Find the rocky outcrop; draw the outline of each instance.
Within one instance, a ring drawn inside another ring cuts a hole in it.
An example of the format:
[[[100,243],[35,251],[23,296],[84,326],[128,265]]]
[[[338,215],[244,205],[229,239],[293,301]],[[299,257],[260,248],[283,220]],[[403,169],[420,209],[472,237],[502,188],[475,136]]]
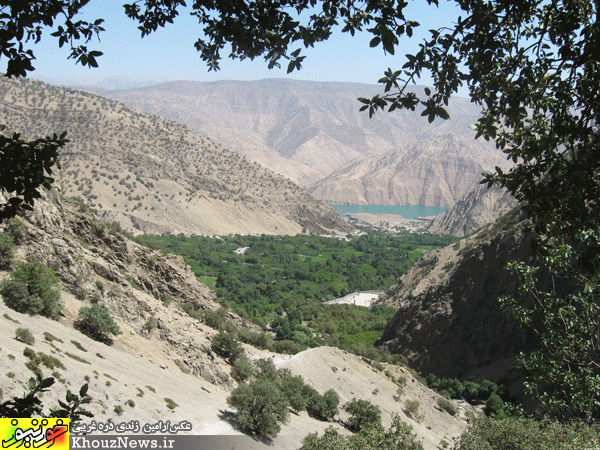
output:
[[[425,254],[389,293],[388,303],[398,307],[398,313],[387,325],[380,343],[388,346],[391,351],[405,357],[411,366],[426,373],[431,372],[443,377],[482,378],[505,382],[514,376],[512,364],[516,355],[531,348],[532,342],[531,336],[515,324],[502,310],[498,300],[500,296],[515,294],[519,279],[503,268],[509,260],[530,260],[532,235],[528,230],[528,223],[516,209],[496,223],[450,246]]]
[[[141,336],[148,339],[146,346],[152,346],[157,360],[164,351],[166,358],[214,384],[232,385],[233,381],[228,374],[227,364],[211,351],[209,338],[215,331],[184,313],[181,307],[185,304],[199,312],[203,310],[215,310],[219,308],[214,292],[199,282],[180,256],[166,255],[133,242],[116,230],[114,226],[100,221],[97,214],[80,202],[61,198],[57,190],[44,193],[44,198],[37,201],[33,211],[22,214],[20,218],[26,228],[25,239],[17,248],[16,261],[37,260],[54,270],[60,278],[63,292],[69,292],[75,300],[67,303],[62,322],[71,327],[79,308],[94,303],[105,304],[124,333],[115,339],[115,345],[125,346],[132,345],[128,335]],[[238,325],[255,327],[230,312],[227,319]]]
[[[435,217],[426,230],[433,234],[447,234],[459,237],[465,236],[474,232],[483,226],[495,221],[507,213],[513,208],[517,206],[518,202],[507,191],[496,186],[488,188],[484,184],[480,186],[459,199],[451,209]]]
[[[355,160],[310,187],[309,192],[318,199],[327,200],[335,204],[427,205],[434,206],[451,206],[464,195],[474,189],[481,182],[483,172],[491,170],[494,164],[501,164],[500,156],[484,144],[475,141],[470,137],[461,138],[451,135],[444,135],[433,139],[422,141],[382,155]]]

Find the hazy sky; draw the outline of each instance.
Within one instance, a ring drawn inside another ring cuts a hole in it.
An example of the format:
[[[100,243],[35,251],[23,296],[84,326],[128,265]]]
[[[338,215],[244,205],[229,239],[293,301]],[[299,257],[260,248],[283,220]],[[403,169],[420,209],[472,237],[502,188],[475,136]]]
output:
[[[206,65],[200,59],[193,45],[202,30],[196,18],[185,13],[179,16],[174,23],[142,39],[135,23],[125,16],[122,5],[126,1],[106,0],[92,0],[85,8],[82,17],[87,20],[103,17],[105,30],[100,37],[100,42],[95,40],[87,46],[105,53],[98,60],[100,67],[95,69],[83,68],[67,58],[69,51],[65,48],[59,49],[56,39],[46,33],[41,43],[31,47],[36,55],[35,70],[30,76],[34,78],[51,78],[64,81],[79,80],[93,80],[116,76],[135,78],[176,78],[201,81],[229,80],[249,80],[286,77],[305,80],[357,82],[375,84],[389,66],[398,70],[405,60],[399,55],[416,51],[420,36],[425,36],[427,29],[450,25],[456,14],[453,9],[454,2],[445,2],[438,8],[429,6],[423,1],[418,1],[410,6],[411,16],[421,23],[420,33],[411,39],[406,38],[397,49],[397,56],[385,55],[381,47],[369,48],[370,36],[367,32],[354,37],[338,32],[326,42],[304,51],[306,58],[301,71],[286,75],[285,67],[280,70],[268,70],[263,59],[258,59],[253,62],[223,59],[219,72],[208,72]]]

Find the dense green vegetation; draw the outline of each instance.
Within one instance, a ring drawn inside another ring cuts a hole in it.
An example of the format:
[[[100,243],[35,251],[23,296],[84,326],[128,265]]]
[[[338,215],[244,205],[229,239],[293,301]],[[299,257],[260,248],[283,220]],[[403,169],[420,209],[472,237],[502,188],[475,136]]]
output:
[[[338,413],[339,396],[335,391],[330,389],[322,395],[313,388],[305,383],[301,376],[293,376],[288,369],[277,369],[271,359],[259,359],[251,367],[251,380],[247,383],[240,383],[237,388],[232,391],[227,401],[229,405],[236,409],[236,422],[239,428],[246,432],[265,437],[276,437],[280,430],[282,425],[289,421],[289,408],[297,413],[306,410],[310,416],[318,420],[331,421]]]
[[[393,309],[383,306],[368,309],[349,305],[325,305],[321,303],[358,291],[383,290],[396,283],[403,272],[407,270],[419,256],[431,249],[453,242],[453,238],[411,233],[398,236],[370,233],[362,236],[341,239],[312,236],[232,236],[226,237],[182,236],[141,236],[135,239],[140,243],[163,251],[182,255],[200,281],[214,286],[220,300],[242,316],[265,328],[268,327],[276,333],[275,340],[288,343],[290,353],[307,347],[327,344],[349,349],[370,348],[381,335],[384,327],[394,313]],[[188,314],[194,315],[191,305],[187,305]]]
[[[459,450],[504,450],[508,449],[535,450],[543,449],[550,450],[575,450],[600,448],[600,429],[597,424],[593,425],[577,422],[562,424],[556,421],[538,420],[526,418],[484,418],[477,421],[471,429],[461,436],[458,447]]]
[[[39,314],[54,319],[58,319],[63,307],[60,301],[60,293],[58,289],[58,284],[59,280],[55,272],[50,268],[45,266],[36,260],[32,260],[19,265],[15,271],[10,274],[10,278],[4,279],[0,284],[0,295],[2,295],[5,304],[10,308],[22,313]]]

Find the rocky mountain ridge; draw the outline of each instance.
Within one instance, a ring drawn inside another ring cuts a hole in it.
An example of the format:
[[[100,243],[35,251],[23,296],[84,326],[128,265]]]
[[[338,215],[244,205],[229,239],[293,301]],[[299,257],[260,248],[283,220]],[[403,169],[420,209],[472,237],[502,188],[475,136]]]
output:
[[[181,81],[137,89],[103,92],[105,96],[116,99],[133,108],[182,123],[245,156],[299,183],[320,199],[329,203],[414,204],[450,206],[464,194],[474,188],[481,179],[481,172],[507,166],[506,157],[491,143],[474,139],[474,131],[469,127],[478,119],[478,109],[466,99],[454,97],[449,104],[450,121],[437,120],[431,124],[417,112],[399,111],[392,113],[380,112],[370,119],[367,113],[361,111],[357,98],[381,94],[381,86],[346,83],[330,83],[270,79],[250,82],[226,81],[208,83]]]
[[[484,185],[480,185],[479,187],[463,196],[451,209],[435,217],[426,230],[433,234],[447,234],[459,237],[463,237],[476,231],[482,227],[497,220],[512,209],[516,207],[518,203],[507,191],[496,186],[489,188]]]
[[[529,223],[517,208],[498,221],[485,227],[476,233],[442,249],[429,252],[404,275],[399,284],[389,290],[387,302],[399,308],[397,314],[387,325],[380,342],[388,346],[391,351],[405,357],[411,366],[426,373],[431,372],[444,377],[468,379],[488,379],[509,384],[520,378],[513,368],[513,360],[521,351],[525,352],[532,348],[531,336],[511,321],[503,311],[498,300],[501,295],[514,295],[519,282],[505,267],[506,263],[513,260],[531,261],[531,242],[534,236],[529,230]]]
[[[118,222],[125,228],[135,232],[158,233],[218,234],[241,233],[293,234],[303,232],[332,233],[350,231],[348,224],[331,208],[315,200],[305,191],[288,180],[216,144],[208,138],[197,135],[184,126],[134,111],[114,101],[83,92],[54,87],[30,80],[1,78],[0,83],[0,122],[13,131],[21,132],[26,139],[67,130],[70,141],[60,153],[62,168],[57,177],[57,184],[67,195],[83,197],[107,218]]]

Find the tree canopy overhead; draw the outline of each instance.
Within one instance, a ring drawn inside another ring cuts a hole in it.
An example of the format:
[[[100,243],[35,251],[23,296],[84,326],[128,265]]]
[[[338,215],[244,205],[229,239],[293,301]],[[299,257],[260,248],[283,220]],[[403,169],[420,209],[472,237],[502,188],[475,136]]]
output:
[[[543,243],[548,265],[556,267],[561,279],[571,280],[575,299],[549,302],[560,294],[539,295],[531,323],[542,323],[551,334],[543,338],[548,353],[542,359],[559,368],[560,376],[543,379],[547,370],[538,364],[536,383],[548,385],[559,396],[545,400],[550,407],[557,401],[567,404],[572,394],[585,395],[584,407],[567,411],[565,415],[600,418],[600,330],[597,291],[600,268],[600,204],[600,0],[453,0],[461,12],[456,22],[431,31],[416,53],[407,55],[402,67],[387,70],[381,80],[383,93],[370,99],[362,98],[362,109],[374,114],[377,110],[418,109],[430,121],[449,118],[445,107],[459,88],[466,88],[472,101],[481,107],[481,117],[474,126],[477,136],[492,140],[516,163],[510,171],[487,174],[483,181],[503,185],[518,199],[523,201],[539,233],[549,236]],[[347,33],[370,32],[370,45],[394,55],[403,38],[410,38],[419,24],[408,16],[406,0],[332,1],[300,0],[267,1],[193,0],[139,0],[124,5],[125,14],[138,23],[142,37],[174,21],[181,12],[191,12],[200,23],[199,37],[194,45],[210,70],[217,70],[224,51],[233,59],[263,57],[271,68],[286,62],[288,71],[299,70],[305,57],[301,51],[328,39],[336,27]],[[40,40],[48,25],[60,46],[69,45],[72,58],[83,65],[96,66],[99,52],[86,46],[102,29],[102,19],[93,22],[77,21],[76,16],[89,0],[52,0],[0,2],[0,58],[7,60],[7,76],[22,76],[33,69],[34,52],[26,48],[27,42]],[[39,173],[54,161],[52,155],[30,166],[31,156],[22,155],[26,192],[17,192],[13,206],[46,181]],[[421,95],[408,88],[427,72],[434,82]],[[14,192],[11,173],[0,172],[0,192]],[[559,340],[578,342],[567,357],[554,349]],[[18,136],[5,139],[0,147],[0,158],[15,147]],[[592,311],[592,323],[577,322],[579,311]],[[585,394],[573,380],[586,378]],[[566,312],[579,326],[574,328],[565,323]],[[440,0],[425,0],[434,9]],[[553,332],[563,330],[560,339]]]
[[[472,101],[482,107],[481,117],[475,126],[478,136],[493,140],[517,164],[508,174],[499,170],[485,179],[505,186],[520,200],[527,200],[541,227],[571,226],[573,222],[594,221],[598,212],[599,184],[598,130],[600,70],[599,66],[600,44],[599,0],[539,0],[522,2],[475,0],[456,0],[461,13],[457,21],[444,28],[431,30],[416,54],[409,54],[403,67],[387,70],[379,81],[384,85],[382,94],[362,101],[371,114],[380,109],[420,109],[429,120],[449,118],[445,108],[451,95],[466,87]],[[370,45],[394,55],[403,38],[411,38],[416,27],[427,27],[407,16],[408,2],[402,0],[338,1],[292,0],[270,1],[186,0],[138,0],[123,5],[125,14],[139,24],[142,37],[176,21],[178,14],[189,13],[198,18],[200,35],[194,45],[210,70],[217,70],[225,50],[232,59],[264,58],[270,68],[286,62],[288,72],[300,69],[304,58],[301,51],[328,39],[335,28],[347,33],[367,32],[371,35]],[[76,19],[89,0],[20,1],[0,2],[0,57],[7,60],[7,76],[23,76],[33,69],[34,52],[26,47],[28,42],[38,42],[46,31],[58,40],[58,45],[71,47],[70,57],[85,66],[95,67],[102,52],[87,48],[90,42],[103,31],[101,17],[91,23]],[[427,71],[434,82],[421,97],[408,87],[417,81]],[[440,0],[425,0],[433,10]]]

